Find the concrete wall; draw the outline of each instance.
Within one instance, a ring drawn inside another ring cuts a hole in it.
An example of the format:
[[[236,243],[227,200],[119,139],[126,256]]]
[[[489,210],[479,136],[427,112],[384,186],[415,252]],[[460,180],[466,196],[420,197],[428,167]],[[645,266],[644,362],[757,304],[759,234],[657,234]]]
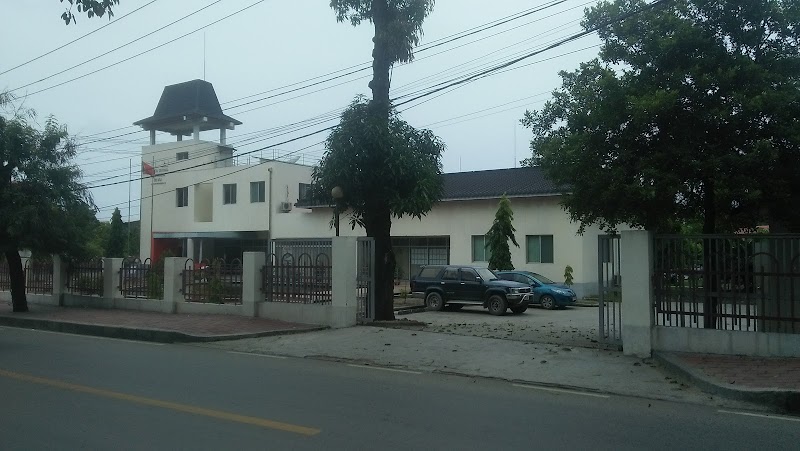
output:
[[[702,353],[767,357],[800,357],[800,334],[790,334],[717,330],[693,328],[655,326],[653,330],[653,350],[657,351]]]

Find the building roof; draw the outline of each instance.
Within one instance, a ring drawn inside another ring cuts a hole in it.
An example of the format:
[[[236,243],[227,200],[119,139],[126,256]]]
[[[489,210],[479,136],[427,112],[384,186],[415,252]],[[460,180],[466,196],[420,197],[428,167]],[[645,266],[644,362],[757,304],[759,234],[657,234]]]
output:
[[[521,168],[512,168],[443,174],[444,186],[443,200],[477,199],[498,198],[505,194],[509,197],[521,197],[563,194],[564,189],[559,189],[544,173],[540,167],[525,167]]]
[[[497,199],[504,195],[511,197],[531,197],[563,194],[567,189],[559,189],[544,173],[540,167],[525,167],[521,168],[512,168],[443,174],[443,194],[441,201],[473,200],[478,199]],[[317,207],[331,207],[333,202],[314,200],[299,200],[297,206],[308,208]]]
[[[229,128],[234,125],[241,125],[240,121],[224,114],[212,84],[203,80],[196,79],[191,81],[170,85],[165,87],[153,115],[133,123],[147,129],[154,129],[172,133],[191,134],[194,123],[200,123],[202,130]]]

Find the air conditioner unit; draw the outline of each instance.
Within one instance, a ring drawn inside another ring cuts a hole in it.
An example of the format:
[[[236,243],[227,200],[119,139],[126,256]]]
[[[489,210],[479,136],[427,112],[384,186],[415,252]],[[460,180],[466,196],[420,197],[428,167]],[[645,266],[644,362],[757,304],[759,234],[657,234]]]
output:
[[[292,204],[289,202],[281,202],[279,206],[280,213],[281,212],[282,212],[286,213],[291,211],[292,209]]]

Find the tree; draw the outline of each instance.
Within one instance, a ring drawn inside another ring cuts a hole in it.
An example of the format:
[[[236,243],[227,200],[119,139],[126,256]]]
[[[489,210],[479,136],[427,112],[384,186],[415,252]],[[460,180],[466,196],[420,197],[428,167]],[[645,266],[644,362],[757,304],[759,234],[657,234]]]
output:
[[[393,319],[393,276],[396,263],[391,241],[391,216],[399,217],[405,214],[420,216],[426,213],[437,199],[436,195],[440,190],[432,186],[441,183],[427,177],[432,173],[440,174],[439,158],[443,146],[429,131],[415,131],[400,120],[392,109],[389,93],[391,67],[397,62],[405,62],[413,60],[413,48],[419,41],[424,20],[433,8],[434,0],[331,0],[330,4],[339,22],[349,21],[354,27],[367,20],[374,25],[373,76],[369,84],[373,98],[367,106],[360,98],[343,115],[339,130],[346,130],[357,145],[346,142],[347,136],[340,133],[335,140],[328,139],[328,153],[332,163],[320,165],[323,171],[316,171],[317,179],[349,184],[364,191],[345,191],[349,205],[354,206],[354,219],[365,227],[367,235],[375,239],[376,269],[375,273],[376,319]],[[430,183],[421,189],[423,197],[399,200],[399,193],[406,192],[415,179],[426,180]],[[398,153],[396,149],[410,149],[410,155],[421,157],[419,161],[400,163],[389,158],[391,156],[409,158]],[[408,144],[399,142],[396,138],[405,135],[412,137],[425,147],[413,150]],[[429,167],[420,169],[421,176],[414,175],[413,166],[418,163]],[[359,151],[357,155],[333,155],[347,149]],[[343,167],[333,162],[349,160],[358,165]],[[403,180],[398,164],[404,167],[404,174],[412,177]],[[359,123],[368,124],[367,130],[355,127]],[[365,176],[369,183],[356,181]]]
[[[67,0],[71,6],[60,16],[67,26],[71,23],[77,23],[76,17],[72,11],[73,6],[77,8],[78,13],[85,13],[89,19],[96,16],[101,17],[108,13],[109,20],[113,15],[112,6],[119,4],[119,0]],[[64,0],[59,0],[62,4]]]
[[[486,247],[490,249],[491,253],[488,264],[489,269],[496,270],[515,270],[512,262],[508,240],[510,239],[516,247],[519,247],[514,235],[515,229],[512,224],[513,220],[513,212],[510,201],[505,195],[501,199],[495,217],[494,221],[490,229],[486,234]]]
[[[105,247],[105,256],[112,258],[121,258],[125,256],[126,252],[127,237],[124,228],[119,208],[116,208],[112,214],[110,232]]]
[[[583,25],[587,30],[608,23],[598,31],[602,44],[599,57],[570,72],[561,72],[562,86],[539,112],[527,112],[522,122],[533,130],[533,158],[522,163],[531,165],[538,159],[554,182],[570,187],[562,202],[572,219],[584,227],[594,223],[607,230],[624,223],[657,231],[676,231],[682,224],[700,222],[704,234],[751,228],[766,219],[800,229],[800,182],[794,174],[800,162],[800,91],[797,87],[800,82],[800,8],[789,0],[674,0],[649,8],[643,0],[605,1],[588,10]],[[638,10],[639,14],[617,22],[614,18]]]
[[[67,255],[78,255],[81,251],[81,235],[94,220],[94,206],[86,187],[79,182],[80,170],[69,163],[75,154],[75,146],[68,138],[66,128],[50,117],[41,131],[28,124],[24,117],[16,116],[7,119],[0,114],[0,247],[9,265],[13,311],[18,312],[27,311],[24,276],[19,250],[27,249],[38,255],[56,253]]]
[[[393,294],[394,258],[391,248],[391,219],[407,215],[421,219],[441,196],[443,188],[441,160],[444,144],[430,130],[418,130],[401,120],[395,111],[391,110],[388,125],[374,113],[375,105],[362,99],[357,99],[343,113],[340,123],[326,140],[326,151],[319,164],[312,172],[312,183],[320,199],[328,199],[333,187],[340,187],[344,195],[339,201],[338,209],[350,212],[352,227],[363,226],[368,236],[375,238],[376,272],[376,319],[393,319]]]

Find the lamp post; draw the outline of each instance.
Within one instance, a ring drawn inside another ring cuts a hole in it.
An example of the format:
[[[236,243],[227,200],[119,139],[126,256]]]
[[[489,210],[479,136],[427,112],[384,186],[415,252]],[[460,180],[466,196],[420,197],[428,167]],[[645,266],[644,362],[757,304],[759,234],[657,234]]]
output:
[[[338,238],[339,235],[339,207],[340,201],[343,197],[344,193],[343,194],[343,189],[339,186],[335,186],[331,191],[331,195],[335,201],[334,212],[334,219],[335,233]]]

